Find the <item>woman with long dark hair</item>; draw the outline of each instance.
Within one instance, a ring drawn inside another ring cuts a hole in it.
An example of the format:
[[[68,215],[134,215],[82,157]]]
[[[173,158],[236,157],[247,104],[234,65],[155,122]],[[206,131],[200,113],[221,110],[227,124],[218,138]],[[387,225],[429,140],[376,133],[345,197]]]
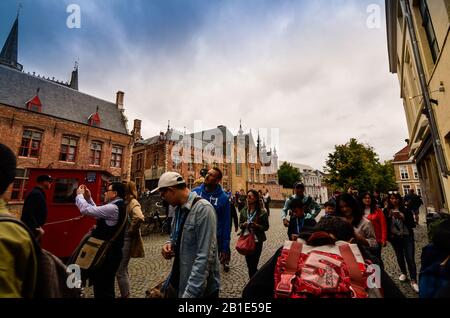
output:
[[[383,267],[382,256],[381,257],[382,247],[386,247],[387,237],[387,229],[386,220],[383,211],[377,206],[377,202],[370,192],[366,192],[361,195],[360,202],[364,212],[364,215],[372,224],[375,232],[376,240],[378,244],[377,248],[373,248],[373,252],[380,262],[380,266]]]
[[[357,200],[350,194],[344,192],[339,198],[336,212],[336,216],[341,217],[352,225],[355,231],[355,238],[357,242],[371,249],[375,249],[378,246],[373,226],[371,222],[366,218],[364,217],[364,213],[360,207]]]
[[[254,253],[246,257],[246,261],[250,279],[251,279],[258,269],[258,265],[262,250],[263,242],[267,240],[265,233],[269,228],[268,214],[261,206],[259,193],[255,190],[249,190],[247,193],[247,206],[240,211],[239,223],[241,231],[249,231],[254,233],[256,242],[256,247]]]
[[[401,272],[399,280],[403,282],[407,279],[407,265],[410,276],[411,287],[418,293],[419,289],[417,282],[417,272],[415,258],[415,245],[414,234],[415,222],[413,214],[410,210],[405,208],[401,195],[397,192],[391,192],[388,197],[388,206],[384,211],[387,222],[388,238],[394,249]]]
[[[122,298],[131,298],[130,289],[130,279],[128,269],[129,262],[131,258],[141,258],[145,257],[144,247],[142,237],[141,239],[140,227],[144,220],[144,216],[142,212],[140,203],[137,200],[137,191],[135,182],[130,181],[125,184],[125,188],[126,194],[125,193],[126,208],[128,223],[125,232],[124,244],[122,250],[122,259],[116,274],[117,281]]]

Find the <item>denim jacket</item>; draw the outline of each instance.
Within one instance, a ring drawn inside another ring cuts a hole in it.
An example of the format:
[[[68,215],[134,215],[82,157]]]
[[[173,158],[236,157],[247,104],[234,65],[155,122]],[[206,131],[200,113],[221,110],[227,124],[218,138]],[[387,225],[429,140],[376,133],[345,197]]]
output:
[[[216,235],[217,222],[215,210],[211,204],[205,200],[200,200],[192,208],[193,200],[199,196],[191,191],[187,203],[181,207],[177,207],[173,224],[175,224],[182,213],[189,211],[183,229],[179,251],[180,255],[180,277],[178,289],[178,298],[200,298],[211,294],[219,290],[220,286],[218,251]],[[176,244],[174,237],[175,226],[172,226],[171,244]]]

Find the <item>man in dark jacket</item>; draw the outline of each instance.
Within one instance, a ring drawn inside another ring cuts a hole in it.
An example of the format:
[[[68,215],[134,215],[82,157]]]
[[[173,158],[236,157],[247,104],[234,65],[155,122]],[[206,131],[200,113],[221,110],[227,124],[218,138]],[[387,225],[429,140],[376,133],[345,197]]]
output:
[[[219,259],[225,270],[228,271],[227,264],[229,263],[230,255],[230,236],[231,220],[230,203],[228,195],[223,190],[220,184],[222,178],[222,174],[221,170],[217,168],[209,170],[202,185],[192,190],[194,192],[212,204],[216,212],[217,218],[217,238],[219,255]]]
[[[51,176],[47,175],[42,175],[37,178],[37,185],[27,196],[25,200],[22,212],[21,221],[24,222],[35,235],[36,239],[39,240],[44,235],[44,231],[42,227],[46,222],[48,212],[47,209],[46,196],[45,191],[51,188],[52,180]]]
[[[409,209],[413,212],[415,221],[418,226],[419,223],[419,215],[420,207],[422,206],[423,202],[421,198],[417,195],[415,193],[414,189],[411,189],[404,199],[406,207]]]

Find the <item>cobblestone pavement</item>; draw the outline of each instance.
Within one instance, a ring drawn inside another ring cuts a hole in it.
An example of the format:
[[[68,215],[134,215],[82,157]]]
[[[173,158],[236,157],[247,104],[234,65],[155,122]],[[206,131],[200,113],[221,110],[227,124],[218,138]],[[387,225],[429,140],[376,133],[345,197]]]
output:
[[[152,234],[144,238],[146,257],[142,259],[131,259],[129,268],[132,297],[139,298],[145,297],[145,292],[150,288],[155,286],[165,279],[171,268],[172,261],[164,260],[161,254],[161,247],[168,237],[160,234]],[[227,274],[221,270],[221,290],[220,297],[225,298],[237,298],[241,297],[242,290],[248,281],[248,274],[244,256],[237,253],[234,248],[237,237],[236,233],[232,232],[231,249],[232,253],[231,257],[230,270]],[[286,230],[282,224],[280,217],[280,210],[272,209],[270,219],[270,228],[267,234],[268,239],[264,244],[263,250],[259,264],[261,266],[271,258],[277,249],[283,245],[284,241],[287,237]],[[398,278],[401,274],[399,270],[393,249],[389,244],[383,251],[383,259],[387,273],[392,277],[406,296],[412,298],[417,297],[417,294],[413,291],[408,282],[399,283]],[[421,218],[421,224],[416,230],[416,252],[417,270],[420,271],[420,255],[422,247],[427,244],[426,231],[426,227],[424,223],[424,216],[422,213]],[[86,293],[87,297],[92,297],[92,290],[87,288]],[[116,283],[116,297],[120,295]]]

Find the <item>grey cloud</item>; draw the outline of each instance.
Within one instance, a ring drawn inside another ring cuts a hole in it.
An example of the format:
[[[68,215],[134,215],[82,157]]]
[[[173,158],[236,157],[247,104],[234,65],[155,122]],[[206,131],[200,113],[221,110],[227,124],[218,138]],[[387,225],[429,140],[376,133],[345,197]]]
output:
[[[353,2],[341,2],[331,10],[322,1],[302,12],[294,5],[287,5],[270,13],[271,19],[256,18],[245,21],[228,4],[224,10],[212,13],[207,28],[199,29],[190,38],[189,45],[178,51],[161,53],[157,47],[150,49],[128,41],[120,25],[111,27],[111,37],[123,36],[117,51],[107,54],[90,49],[92,43],[82,40],[65,47],[81,56],[81,90],[108,100],[114,100],[116,90],[125,90],[126,113],[131,123],[134,118],[143,119],[143,137],[150,137],[166,129],[168,119],[177,129],[192,129],[194,120],[202,120],[204,128],[213,128],[221,124],[237,129],[241,118],[246,128],[253,128],[254,136],[258,127],[280,128],[278,151],[283,160],[305,163],[317,168],[322,168],[329,152],[334,151],[334,144],[343,144],[353,137],[358,137],[373,146],[383,160],[389,159],[402,147],[407,134],[402,104],[399,95],[398,81],[388,71],[385,30],[370,30],[365,27],[366,8]],[[234,14],[239,24],[230,26],[228,17]]]

